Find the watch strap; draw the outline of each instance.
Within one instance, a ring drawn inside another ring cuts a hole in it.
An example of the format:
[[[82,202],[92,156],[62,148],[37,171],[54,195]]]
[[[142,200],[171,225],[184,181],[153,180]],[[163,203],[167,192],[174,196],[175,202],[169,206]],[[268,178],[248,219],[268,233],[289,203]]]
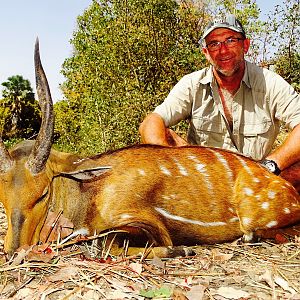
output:
[[[282,172],[281,171],[276,162],[272,160],[271,160],[266,159],[261,162],[261,165],[267,169],[267,170],[276,175],[278,175]],[[272,164],[275,167],[271,169],[270,165]]]

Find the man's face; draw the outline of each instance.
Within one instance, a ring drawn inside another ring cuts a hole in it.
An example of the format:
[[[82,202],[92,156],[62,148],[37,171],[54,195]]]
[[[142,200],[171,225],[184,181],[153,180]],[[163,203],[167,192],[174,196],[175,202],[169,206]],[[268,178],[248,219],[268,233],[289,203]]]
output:
[[[232,30],[224,28],[219,28],[214,30],[205,38],[206,44],[206,47],[202,48],[204,54],[206,58],[214,67],[216,71],[224,76],[231,76],[238,72],[244,65],[244,56],[248,51],[250,44],[249,39],[244,39],[243,35]],[[230,45],[222,43],[220,48],[216,50],[210,50],[207,46],[212,43],[219,42],[224,42],[231,38],[235,39],[236,38],[240,39],[234,45]]]

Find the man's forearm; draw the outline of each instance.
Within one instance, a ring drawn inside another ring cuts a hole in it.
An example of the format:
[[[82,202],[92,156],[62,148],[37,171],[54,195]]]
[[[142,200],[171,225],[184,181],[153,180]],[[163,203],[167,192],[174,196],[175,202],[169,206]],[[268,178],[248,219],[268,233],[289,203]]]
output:
[[[267,159],[269,159],[275,161],[280,169],[283,170],[298,161],[300,161],[300,124],[298,124],[290,133],[284,143],[268,156]]]

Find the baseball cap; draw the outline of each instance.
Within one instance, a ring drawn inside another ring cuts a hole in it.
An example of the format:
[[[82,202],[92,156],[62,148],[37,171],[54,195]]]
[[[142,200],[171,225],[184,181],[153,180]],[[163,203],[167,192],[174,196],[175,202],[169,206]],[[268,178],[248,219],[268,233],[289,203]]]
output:
[[[203,41],[207,35],[213,31],[214,29],[221,28],[227,28],[240,33],[244,35],[242,36],[246,36],[245,32],[241,23],[240,22],[234,15],[230,14],[230,15],[223,17],[217,17],[212,21],[208,24],[204,31],[202,38]]]

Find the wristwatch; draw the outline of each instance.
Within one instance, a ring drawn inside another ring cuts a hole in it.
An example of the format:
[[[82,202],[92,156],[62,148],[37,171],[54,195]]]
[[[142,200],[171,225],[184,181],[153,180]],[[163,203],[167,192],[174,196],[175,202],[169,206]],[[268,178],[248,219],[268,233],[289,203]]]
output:
[[[267,170],[276,175],[278,175],[282,172],[281,171],[275,161],[266,159],[261,162],[261,165],[267,169]]]

